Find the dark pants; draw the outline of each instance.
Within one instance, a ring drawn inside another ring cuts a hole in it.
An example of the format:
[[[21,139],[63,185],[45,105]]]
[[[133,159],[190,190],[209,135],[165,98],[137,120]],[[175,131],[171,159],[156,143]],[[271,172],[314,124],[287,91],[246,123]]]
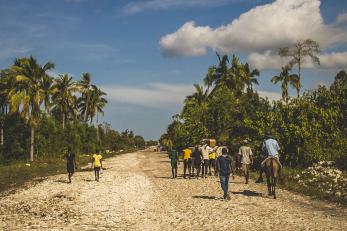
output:
[[[101,167],[94,167],[95,179],[97,181],[99,181],[99,174]]]
[[[228,189],[229,175],[227,176],[220,176],[220,181],[221,187],[224,193],[223,197],[226,198],[228,194]]]
[[[201,168],[201,160],[194,160],[194,167],[196,170],[196,177],[199,177]]]
[[[186,159],[186,161],[185,159],[183,163],[184,165],[184,178],[186,178],[186,172],[188,168],[189,178],[191,177],[191,159]]]
[[[176,178],[177,176],[177,167],[172,167],[172,178]]]
[[[202,176],[205,176],[206,177],[208,172],[209,160],[210,159],[204,159],[204,162],[202,168]]]
[[[212,171],[211,168],[213,168],[214,174],[215,176],[216,174],[216,160],[214,159],[210,159],[209,162],[209,175],[212,175]]]

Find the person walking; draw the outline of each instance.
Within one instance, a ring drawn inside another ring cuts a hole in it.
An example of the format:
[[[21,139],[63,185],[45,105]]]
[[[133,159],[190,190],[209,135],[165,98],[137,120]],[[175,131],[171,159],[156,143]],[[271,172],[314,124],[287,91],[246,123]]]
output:
[[[201,151],[200,151],[198,146],[195,146],[195,149],[193,153],[192,154],[192,155],[194,159],[194,166],[193,166],[196,170],[196,178],[198,178],[200,174],[201,166],[203,157]]]
[[[245,184],[248,184],[249,178],[249,169],[251,164],[253,164],[253,154],[251,149],[248,145],[248,141],[246,138],[243,142],[244,145],[239,148],[239,150],[238,154],[241,158],[241,161],[243,174],[245,178]]]
[[[74,173],[74,172],[77,168],[77,166],[75,160],[75,155],[72,151],[72,149],[69,145],[67,153],[65,156],[66,162],[67,160],[67,164],[68,180],[69,180],[68,183],[71,183],[71,179]]]
[[[231,158],[228,154],[228,152],[226,148],[223,148],[222,151],[222,155],[219,157],[218,157],[217,161],[219,172],[220,181],[221,187],[223,191],[223,198],[229,200],[230,200],[230,196],[228,190],[229,186],[228,188],[230,174],[232,173],[231,168]]]
[[[97,149],[96,152],[97,153],[92,156],[92,168],[94,169],[95,181],[99,182],[100,174],[100,170],[101,170],[103,166],[102,165],[102,158],[103,158],[101,154],[100,155],[100,150]]]
[[[209,175],[212,176],[212,169],[213,167],[213,171],[214,175],[218,175],[216,173],[216,154],[214,150],[209,154]]]
[[[207,177],[209,162],[209,155],[213,150],[207,143],[207,141],[204,141],[203,144],[204,145],[200,147],[200,151],[201,151],[203,158],[203,160],[202,165],[203,163],[202,170],[202,177],[208,178]]]
[[[189,178],[190,180],[191,176],[191,164],[192,166],[191,160],[191,156],[192,152],[189,148],[188,145],[183,151],[183,156],[184,172],[184,178],[186,178],[186,172],[188,168]]]
[[[169,154],[170,159],[172,174],[172,179],[177,178],[177,174],[178,162],[178,157],[179,159],[177,151],[174,149],[173,148],[170,152],[170,156]]]

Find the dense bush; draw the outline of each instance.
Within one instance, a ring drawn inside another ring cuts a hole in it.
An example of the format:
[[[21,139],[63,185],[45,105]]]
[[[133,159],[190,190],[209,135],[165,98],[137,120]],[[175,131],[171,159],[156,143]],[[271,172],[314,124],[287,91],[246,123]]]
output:
[[[226,66],[228,58],[223,57],[218,65],[210,68],[204,81],[208,88],[213,87],[212,91],[204,90],[199,85],[195,85],[196,91],[193,95],[187,97],[182,112],[173,117],[173,121],[168,127],[166,132],[161,139],[162,145],[169,144],[174,148],[179,149],[185,146],[198,144],[202,138],[215,138],[220,142],[229,146],[231,154],[236,153],[243,139],[248,138],[256,155],[255,161],[259,160],[260,151],[265,132],[270,132],[279,141],[281,148],[281,160],[284,165],[304,167],[322,160],[336,160],[337,165],[346,169],[347,147],[347,73],[343,70],[336,75],[335,80],[329,88],[321,86],[314,90],[306,91],[301,97],[293,98],[286,97],[282,100],[270,102],[266,99],[262,98],[254,91],[249,83],[255,76],[250,74],[248,64],[241,64],[235,55],[230,66]],[[209,73],[214,73],[209,83]],[[251,73],[258,73],[256,70]]]

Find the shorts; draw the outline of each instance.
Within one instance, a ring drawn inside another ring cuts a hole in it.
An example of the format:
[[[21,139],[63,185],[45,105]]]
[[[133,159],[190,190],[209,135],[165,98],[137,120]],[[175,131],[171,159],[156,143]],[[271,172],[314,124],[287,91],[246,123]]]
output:
[[[94,171],[100,171],[101,167],[94,167]]]

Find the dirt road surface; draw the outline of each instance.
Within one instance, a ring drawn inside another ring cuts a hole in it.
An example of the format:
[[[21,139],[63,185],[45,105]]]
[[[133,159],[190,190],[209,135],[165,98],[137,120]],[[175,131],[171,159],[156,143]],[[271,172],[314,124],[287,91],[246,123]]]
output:
[[[107,169],[103,173],[99,182],[94,181],[93,171],[81,171],[74,174],[72,184],[66,183],[66,175],[58,175],[47,178],[38,183],[30,183],[13,193],[3,192],[0,196],[0,230],[162,230],[301,230],[347,230],[347,209],[331,204],[320,202],[283,190],[278,190],[278,198],[275,200],[266,196],[266,187],[252,182],[247,185],[243,184],[243,179],[238,177],[230,182],[231,200],[225,201],[221,199],[221,191],[218,178],[212,176],[205,179],[184,179],[180,177],[171,180],[171,169],[167,154],[142,151],[134,153],[126,154],[104,160],[104,165]],[[180,176],[183,167],[181,163],[179,170]]]

